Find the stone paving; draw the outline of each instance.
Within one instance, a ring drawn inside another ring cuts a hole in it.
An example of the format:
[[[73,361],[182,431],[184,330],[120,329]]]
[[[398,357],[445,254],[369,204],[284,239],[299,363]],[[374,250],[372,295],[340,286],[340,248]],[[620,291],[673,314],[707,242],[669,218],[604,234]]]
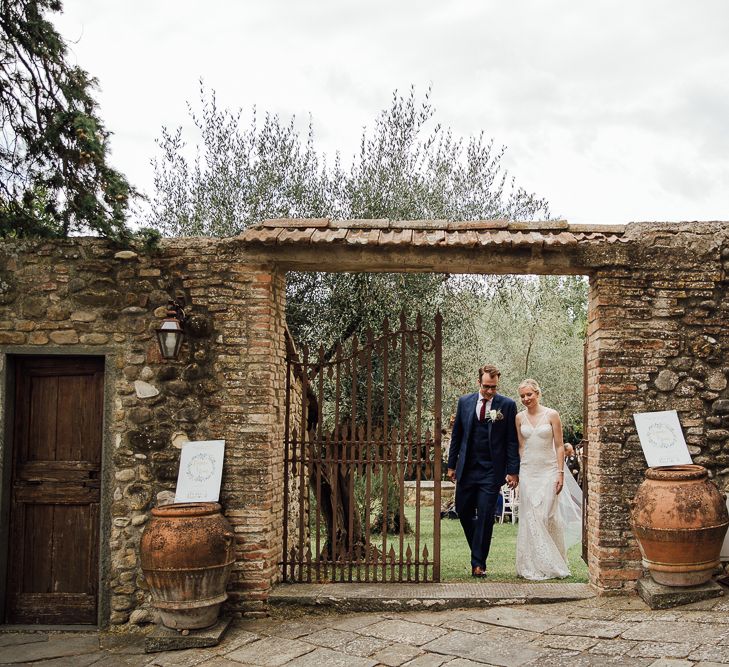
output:
[[[514,604],[492,607],[451,609],[436,611],[305,614],[291,619],[273,618],[235,621],[218,647],[144,654],[144,634],[130,643],[107,633],[101,642],[109,648],[99,649],[99,635],[94,633],[0,632],[0,665],[23,665],[86,667],[160,666],[239,667],[249,665],[264,667],[442,667],[463,667],[487,665],[506,667],[582,667],[628,665],[635,667],[713,667],[729,664],[729,602],[717,598],[669,610],[652,611],[638,597],[596,598],[547,604]]]

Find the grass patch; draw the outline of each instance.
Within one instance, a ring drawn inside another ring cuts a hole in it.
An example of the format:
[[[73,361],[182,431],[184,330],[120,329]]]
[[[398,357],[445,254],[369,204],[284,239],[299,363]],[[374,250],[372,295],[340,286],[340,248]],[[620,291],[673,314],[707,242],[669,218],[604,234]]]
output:
[[[471,581],[470,553],[459,520],[442,519],[441,524],[441,582]],[[496,523],[494,527],[492,542],[487,563],[488,581],[512,582],[525,581],[516,576],[515,567],[516,541],[518,525],[509,523],[500,524]],[[568,550],[568,562],[572,574],[568,578],[548,581],[573,582],[588,582],[588,566],[581,560],[581,544],[576,544]],[[432,533],[432,522],[430,524],[428,533]]]
[[[441,582],[473,581],[471,575],[470,552],[459,520],[443,519],[441,523]],[[487,563],[488,581],[509,582],[524,582],[516,576],[515,565],[516,543],[518,524],[504,523],[495,523],[492,543]],[[577,582],[583,583],[588,581],[588,566],[581,560],[581,544],[576,544],[568,550],[568,562],[572,575],[564,579],[548,580],[572,583]],[[427,544],[432,551],[433,537],[433,507],[422,507],[420,545]],[[406,514],[414,528],[415,520],[415,510],[411,507],[406,507]],[[388,547],[391,543],[397,549],[399,545],[398,536],[388,536]],[[414,549],[414,533],[405,537],[405,542]],[[373,538],[373,544],[380,544]]]

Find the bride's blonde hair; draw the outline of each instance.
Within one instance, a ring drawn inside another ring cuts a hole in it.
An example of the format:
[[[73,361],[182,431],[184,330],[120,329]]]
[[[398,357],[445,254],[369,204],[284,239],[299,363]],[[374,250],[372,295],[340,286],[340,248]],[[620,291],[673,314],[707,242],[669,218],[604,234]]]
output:
[[[541,389],[539,385],[536,380],[530,378],[526,378],[520,383],[518,387],[518,391],[524,387],[529,387],[539,396],[541,396]]]

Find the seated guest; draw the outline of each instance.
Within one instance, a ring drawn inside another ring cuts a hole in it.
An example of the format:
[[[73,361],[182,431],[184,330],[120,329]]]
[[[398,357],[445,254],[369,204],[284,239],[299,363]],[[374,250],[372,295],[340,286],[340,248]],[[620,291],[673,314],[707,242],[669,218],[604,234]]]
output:
[[[564,447],[565,451],[565,464],[575,479],[576,480],[579,478],[580,468],[579,458],[571,444],[565,443]]]

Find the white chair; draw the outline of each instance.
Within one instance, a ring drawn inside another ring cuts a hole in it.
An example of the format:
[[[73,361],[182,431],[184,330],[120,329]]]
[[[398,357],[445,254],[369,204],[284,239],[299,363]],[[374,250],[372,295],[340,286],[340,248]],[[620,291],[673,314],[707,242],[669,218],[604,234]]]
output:
[[[514,490],[510,489],[508,485],[504,484],[501,489],[502,501],[502,511],[499,520],[500,524],[504,522],[504,517],[509,516],[512,523],[516,523],[518,520],[518,488]]]

